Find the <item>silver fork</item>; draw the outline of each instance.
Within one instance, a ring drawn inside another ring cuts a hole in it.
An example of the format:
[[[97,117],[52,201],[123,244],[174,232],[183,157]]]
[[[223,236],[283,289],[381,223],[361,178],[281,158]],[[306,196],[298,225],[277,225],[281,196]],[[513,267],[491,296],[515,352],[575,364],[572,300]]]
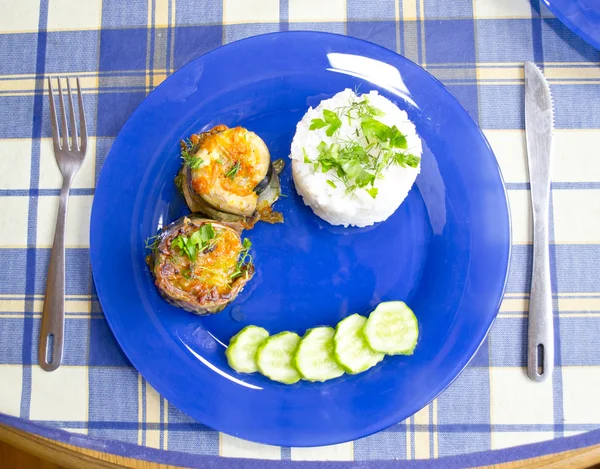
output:
[[[77,85],[80,131],[80,141],[78,136],[72,92],[69,79],[67,79],[69,110],[69,118],[71,126],[71,138],[69,138],[67,119],[60,76],[58,80],[58,84],[61,118],[61,131],[59,129],[51,78],[48,77],[50,112],[54,153],[63,177],[55,234],[50,260],[43,309],[39,347],[38,360],[41,367],[47,371],[56,370],[61,364],[63,352],[64,326],[65,264],[65,235],[67,211],[67,203],[72,181],[85,158],[87,147],[87,132],[83,102],[80,85],[79,78],[76,79]]]

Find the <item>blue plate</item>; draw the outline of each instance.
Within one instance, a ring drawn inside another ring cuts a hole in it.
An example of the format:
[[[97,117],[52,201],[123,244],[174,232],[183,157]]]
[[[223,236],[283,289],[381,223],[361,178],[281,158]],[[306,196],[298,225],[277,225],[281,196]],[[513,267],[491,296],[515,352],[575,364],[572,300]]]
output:
[[[552,11],[552,13],[577,35],[596,48],[600,50],[600,0],[543,0],[544,4]]]
[[[343,36],[310,32],[288,32],[252,37],[212,51],[181,69],[153,91],[128,120],[114,143],[98,181],[91,220],[91,258],[98,295],[112,331],[131,362],[155,389],[181,410],[214,429],[257,442],[291,446],[326,445],[355,439],[396,424],[428,403],[455,378],[480,346],[498,311],[506,280],[510,251],[510,225],[506,195],[496,159],[478,126],[454,97],[432,76],[405,58],[373,44]],[[296,125],[308,108],[344,89],[359,86],[362,93],[375,89],[407,111],[425,145],[421,174],[405,202],[388,221],[365,229],[333,227],[316,217],[294,191],[288,166],[282,176],[283,197],[276,206],[286,216],[284,225],[260,224],[246,234],[252,241],[257,273],[234,303],[216,316],[198,317],[169,305],[158,295],[145,260],[144,240],[187,211],[172,181],[180,165],[179,140],[217,124],[242,125],[262,136],[275,159],[287,158]],[[353,312],[367,313],[383,300],[405,299],[419,317],[421,336],[413,357],[389,357],[370,371],[324,383],[301,382],[291,386],[274,383],[259,375],[239,375],[228,367],[223,350],[231,336],[249,323],[263,326],[273,333],[290,330],[300,333],[317,325],[332,325]]]

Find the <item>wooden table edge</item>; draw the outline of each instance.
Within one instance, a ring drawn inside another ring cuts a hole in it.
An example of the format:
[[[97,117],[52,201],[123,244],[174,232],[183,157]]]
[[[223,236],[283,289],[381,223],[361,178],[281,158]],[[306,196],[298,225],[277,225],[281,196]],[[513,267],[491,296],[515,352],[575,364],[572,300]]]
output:
[[[66,467],[70,469],[117,469],[121,468],[144,469],[182,469],[182,466],[173,466],[136,459],[98,451],[63,443],[20,430],[0,423],[0,440],[40,458]],[[585,469],[600,464],[600,444],[588,447],[523,460],[483,467],[479,469],[560,469],[564,468],[575,469]]]

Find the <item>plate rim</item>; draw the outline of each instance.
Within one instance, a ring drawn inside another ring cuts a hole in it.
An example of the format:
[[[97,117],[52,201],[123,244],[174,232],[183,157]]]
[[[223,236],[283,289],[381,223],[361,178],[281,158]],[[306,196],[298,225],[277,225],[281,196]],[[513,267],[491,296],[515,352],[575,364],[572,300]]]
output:
[[[600,33],[597,38],[592,36],[589,31],[587,25],[583,28],[579,25],[576,24],[564,13],[562,0],[560,0],[561,6],[556,6],[556,0],[542,0],[545,6],[566,26],[575,34],[596,49],[600,50]],[[577,11],[581,11],[578,7]]]
[[[238,469],[249,462],[258,460],[228,458],[214,455],[202,455],[176,450],[158,449],[120,440],[114,440],[74,433],[58,428],[49,427],[37,422],[5,414],[0,413],[0,423],[50,439],[102,452],[163,464],[184,465],[191,468],[204,469],[208,467],[217,467],[221,469]],[[510,462],[582,448],[600,443],[600,429],[594,429],[576,435],[560,437],[535,443],[531,443],[505,448],[442,456],[430,459],[414,460],[373,459],[361,461],[361,469],[395,469],[404,468],[435,469],[461,469],[469,464],[490,465]],[[259,459],[264,469],[323,469],[323,463],[335,462],[337,469],[356,469],[356,461],[290,461],[281,459],[275,460]]]
[[[462,103],[444,84],[428,71],[405,56],[370,41],[347,35],[327,32],[306,30],[296,30],[294,31],[279,31],[255,35],[244,38],[224,44],[201,55],[181,67],[163,81],[142,100],[127,119],[118,133],[104,162],[96,183],[95,194],[104,177],[106,165],[114,152],[115,144],[136,115],[155,91],[166,86],[170,77],[178,74],[182,74],[195,63],[230,46],[271,36],[315,36],[334,37],[342,40],[366,44],[370,47],[378,49],[386,54],[394,54],[427,74],[439,89],[448,94],[473,123],[477,132],[489,151],[494,157],[495,167],[499,176],[503,199],[506,205],[507,222],[506,227],[506,256],[503,282],[493,317],[473,351],[465,360],[457,362],[453,372],[454,376],[443,383],[439,391],[419,409],[403,418],[407,418],[431,403],[458,378],[469,363],[475,356],[485,341],[491,328],[496,321],[500,306],[507,288],[509,271],[513,252],[512,245],[512,222],[509,199],[506,186],[499,162],[489,142],[478,123]],[[95,230],[90,229],[90,259],[93,280],[103,312],[105,318],[120,348],[136,371],[145,378],[135,362],[131,359],[114,330],[114,326],[110,314],[106,315],[100,291],[96,282],[97,262],[93,253]],[[339,438],[330,438],[325,442],[307,443],[303,444],[293,443],[297,447],[310,447],[337,444],[369,436],[398,423],[397,419],[388,418],[379,421],[375,428],[362,432],[351,439],[345,437]],[[283,440],[240,437],[251,441],[266,444],[285,446],[290,445]],[[90,227],[101,221],[94,222],[98,217],[97,198],[94,196],[90,220]],[[164,397],[172,394],[163,386],[155,386],[153,382],[147,381]],[[230,432],[220,429],[218,425],[213,426],[204,424],[215,430],[232,435]],[[189,414],[178,406],[171,398],[166,399],[188,416]],[[189,416],[199,422],[205,424],[195,417]]]

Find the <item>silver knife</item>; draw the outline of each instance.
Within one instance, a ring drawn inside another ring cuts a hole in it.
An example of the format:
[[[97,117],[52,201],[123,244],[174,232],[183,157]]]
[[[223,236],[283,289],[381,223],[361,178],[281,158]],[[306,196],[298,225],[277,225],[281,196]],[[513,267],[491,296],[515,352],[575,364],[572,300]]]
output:
[[[548,84],[538,67],[533,62],[525,62],[525,124],[532,207],[533,211],[533,263],[528,321],[528,332],[527,371],[530,378],[535,381],[543,381],[552,375],[554,363],[554,336],[553,313],[549,253],[549,209],[551,174],[552,135],[553,127],[553,109],[552,100]]]

